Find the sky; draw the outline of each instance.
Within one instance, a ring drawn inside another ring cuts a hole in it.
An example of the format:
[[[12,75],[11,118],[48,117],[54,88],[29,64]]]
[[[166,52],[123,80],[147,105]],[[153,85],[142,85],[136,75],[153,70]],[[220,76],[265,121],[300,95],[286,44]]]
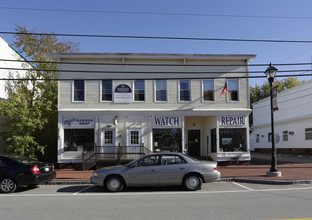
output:
[[[260,1],[242,0],[220,0],[216,1],[206,0],[148,0],[56,0],[52,1],[32,0],[0,0],[0,32],[14,32],[16,25],[26,25],[27,28],[36,32],[53,32],[61,34],[120,35],[207,38],[284,40],[307,41],[312,40],[312,16],[311,12],[312,0],[264,0]],[[70,40],[80,43],[80,52],[87,53],[169,53],[196,54],[255,54],[256,58],[249,64],[267,64],[308,63],[312,63],[312,43],[271,43],[249,42],[205,41],[177,40],[143,39],[97,38],[69,37],[60,37],[59,40]],[[278,74],[282,74],[283,70],[305,69],[311,69],[311,66],[274,66],[279,69]],[[266,77],[259,79],[250,79],[250,86],[261,85],[267,81]],[[14,40],[12,35],[0,34],[2,38],[12,45]],[[267,66],[249,67],[249,71],[265,71]],[[20,8],[39,9],[50,9],[50,11],[26,10]],[[299,77],[299,80],[311,80],[312,76],[307,77]],[[66,11],[51,11],[51,9],[64,10]],[[312,73],[310,72],[298,72],[302,73]]]

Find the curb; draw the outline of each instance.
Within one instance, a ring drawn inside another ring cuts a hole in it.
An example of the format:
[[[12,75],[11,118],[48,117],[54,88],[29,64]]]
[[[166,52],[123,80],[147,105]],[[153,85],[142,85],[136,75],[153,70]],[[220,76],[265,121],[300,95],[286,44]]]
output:
[[[231,177],[227,178],[221,178],[220,181],[223,182],[227,182],[231,181],[235,182],[250,183],[267,184],[278,185],[282,185],[299,184],[312,184],[312,180],[276,180],[258,179],[240,178],[234,177]]]

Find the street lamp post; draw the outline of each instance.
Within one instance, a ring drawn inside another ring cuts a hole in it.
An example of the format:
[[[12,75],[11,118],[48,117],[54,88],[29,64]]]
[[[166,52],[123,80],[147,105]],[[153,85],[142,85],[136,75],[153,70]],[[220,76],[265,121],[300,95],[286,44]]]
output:
[[[278,69],[276,69],[271,63],[265,72],[265,73],[268,79],[270,86],[270,93],[271,119],[271,134],[272,148],[271,152],[272,156],[271,161],[271,166],[270,171],[267,172],[267,176],[276,177],[281,177],[281,172],[277,170],[276,164],[277,166],[277,160],[275,143],[274,124],[274,117],[273,98],[273,92],[272,83],[273,85],[275,75]]]

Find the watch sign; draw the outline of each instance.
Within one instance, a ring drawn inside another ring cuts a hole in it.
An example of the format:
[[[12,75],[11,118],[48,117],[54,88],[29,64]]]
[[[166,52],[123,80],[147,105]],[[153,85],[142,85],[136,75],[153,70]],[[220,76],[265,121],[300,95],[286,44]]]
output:
[[[244,126],[246,122],[246,118],[242,116],[220,116],[220,126]]]

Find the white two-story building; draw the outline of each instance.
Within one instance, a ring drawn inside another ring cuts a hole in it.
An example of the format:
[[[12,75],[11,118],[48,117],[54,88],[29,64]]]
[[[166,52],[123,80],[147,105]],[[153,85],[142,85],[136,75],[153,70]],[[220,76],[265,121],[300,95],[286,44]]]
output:
[[[152,152],[167,151],[178,151],[196,157],[211,158],[215,161],[230,161],[234,159],[246,162],[250,160],[249,141],[249,129],[248,118],[251,111],[249,99],[248,62],[256,55],[221,55],[199,54],[122,54],[100,53],[75,53],[71,54],[60,54],[58,104],[59,115],[58,124],[58,160],[59,164],[82,163],[82,152],[92,150],[95,145],[98,151],[105,153],[105,146],[123,146],[130,147],[142,145]],[[221,93],[227,84],[227,92]]]

